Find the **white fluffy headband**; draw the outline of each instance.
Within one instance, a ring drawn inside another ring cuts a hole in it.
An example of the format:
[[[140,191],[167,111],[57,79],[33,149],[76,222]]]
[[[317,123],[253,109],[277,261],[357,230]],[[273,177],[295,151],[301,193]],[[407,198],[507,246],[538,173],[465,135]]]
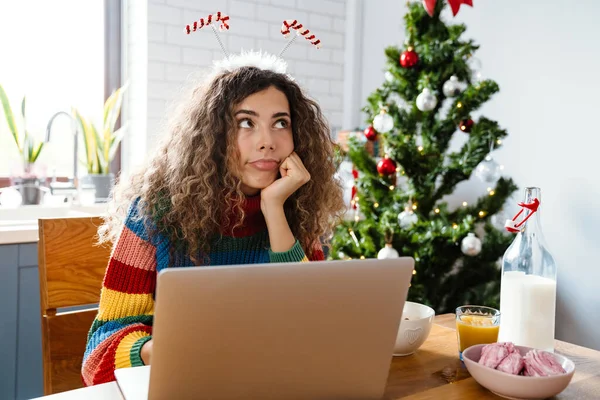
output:
[[[225,57],[224,59],[213,61],[213,73],[230,72],[238,68],[246,66],[251,66],[265,70],[270,70],[279,73],[285,74],[287,69],[287,63],[282,59],[282,55],[298,36],[302,36],[318,49],[322,46],[319,39],[300,23],[296,20],[284,20],[281,29],[281,34],[287,39],[290,35],[290,29],[296,30],[296,35],[290,39],[277,56],[263,51],[241,51],[240,54],[228,54],[215,28],[215,24],[219,24],[219,31],[229,30],[229,21],[230,17],[219,12],[215,14],[211,14],[206,18],[201,18],[190,25],[186,25],[185,32],[189,34],[207,26],[211,27]]]

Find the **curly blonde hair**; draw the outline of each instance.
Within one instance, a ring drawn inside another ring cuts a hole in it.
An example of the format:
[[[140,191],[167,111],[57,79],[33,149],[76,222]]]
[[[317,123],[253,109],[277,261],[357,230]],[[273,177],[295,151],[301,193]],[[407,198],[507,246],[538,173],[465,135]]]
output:
[[[328,125],[317,103],[305,95],[297,83],[284,74],[252,67],[242,67],[229,72],[223,72],[192,86],[191,94],[175,110],[167,125],[167,132],[157,150],[139,172],[132,175],[128,182],[119,182],[115,188],[107,216],[99,230],[99,242],[116,242],[130,205],[137,201],[139,213],[154,227],[151,235],[162,235],[193,259],[205,258],[210,250],[210,240],[220,233],[220,226],[241,225],[245,216],[242,207],[241,174],[239,168],[239,153],[236,142],[237,129],[234,116],[235,107],[247,97],[270,87],[275,87],[286,95],[290,106],[294,148],[312,178],[287,199],[284,208],[290,228],[310,258],[316,241],[321,240],[326,246],[330,233],[344,209],[341,186],[335,178],[334,146]],[[230,221],[232,217],[240,221]]]

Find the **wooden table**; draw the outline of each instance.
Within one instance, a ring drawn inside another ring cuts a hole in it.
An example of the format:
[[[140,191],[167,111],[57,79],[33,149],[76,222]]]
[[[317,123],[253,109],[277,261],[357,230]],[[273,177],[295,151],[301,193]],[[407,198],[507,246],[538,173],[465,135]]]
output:
[[[404,357],[393,357],[384,398],[388,400],[404,399],[411,400],[420,399],[427,400],[502,399],[481,386],[471,378],[466,369],[458,358],[458,349],[456,336],[454,314],[437,316],[428,340],[412,355]],[[576,363],[576,371],[570,384],[564,392],[554,398],[558,400],[569,399],[585,400],[600,399],[600,352],[556,340],[556,352],[569,358]],[[117,384],[112,382],[110,383],[45,397],[44,400],[67,400],[85,398],[86,400],[113,399],[122,400]]]
[[[474,399],[501,399],[477,383],[468,373],[462,362],[458,358],[458,347],[455,329],[455,314],[444,314],[436,317],[435,324],[427,340],[413,355],[405,357],[394,357],[391,367],[384,399],[388,400],[397,399],[436,399],[451,400]],[[576,371],[570,384],[565,390],[553,399],[600,399],[600,352],[560,341],[556,341],[555,352],[563,355],[573,360],[576,366]]]

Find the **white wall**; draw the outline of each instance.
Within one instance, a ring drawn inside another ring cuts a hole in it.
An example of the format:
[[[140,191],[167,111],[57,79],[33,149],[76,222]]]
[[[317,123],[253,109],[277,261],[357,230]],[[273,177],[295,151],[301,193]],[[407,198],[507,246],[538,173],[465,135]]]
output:
[[[129,33],[127,37],[129,49],[126,75],[136,87],[130,97],[129,110],[134,114],[128,114],[135,122],[134,131],[125,145],[130,166],[139,164],[148,152],[154,148],[165,113],[165,109],[184,83],[189,74],[211,65],[213,59],[220,59],[224,57],[210,29],[203,29],[190,35],[184,33],[184,26],[218,11],[230,15],[230,30],[220,34],[228,52],[238,52],[242,49],[265,50],[276,54],[286,45],[286,39],[279,33],[283,19],[297,19],[321,39],[323,47],[318,50],[306,40],[297,40],[284,54],[290,71],[301,85],[319,102],[333,130],[338,131],[342,125],[344,60],[345,0],[129,0],[126,8],[130,13],[128,20]]]
[[[123,13],[124,22],[123,33],[123,78],[129,82],[129,86],[122,113],[129,126],[129,130],[122,141],[123,152],[121,176],[128,176],[133,166],[140,165],[145,158],[148,146],[147,142],[148,112],[148,42],[148,1],[129,0],[124,2]]]
[[[542,220],[547,243],[559,267],[556,333],[557,338],[600,350],[600,215],[600,187],[599,166],[600,130],[597,123],[600,104],[597,94],[600,90],[600,27],[597,22],[600,11],[600,1],[580,0],[575,7],[571,2],[531,0],[476,1],[473,8],[463,5],[455,21],[467,23],[467,35],[482,46],[476,55],[482,62],[484,74],[499,83],[501,91],[482,108],[482,114],[499,122],[509,133],[502,148],[494,153],[495,159],[505,165],[505,174],[514,178],[520,187],[541,186],[543,206]],[[364,11],[361,78],[354,86],[363,101],[383,80],[384,49],[387,45],[404,43],[403,15],[406,9],[404,2],[392,0],[369,0],[368,5],[358,2]],[[453,202],[474,199],[486,188],[474,180],[459,187]],[[365,117],[357,112],[349,120],[362,122]]]

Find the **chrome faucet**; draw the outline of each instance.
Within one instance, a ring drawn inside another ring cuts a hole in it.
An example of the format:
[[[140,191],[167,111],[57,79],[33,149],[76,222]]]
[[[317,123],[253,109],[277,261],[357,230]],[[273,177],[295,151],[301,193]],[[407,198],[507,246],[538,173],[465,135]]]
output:
[[[51,137],[51,129],[55,118],[62,114],[70,118],[72,130],[74,136],[73,167],[73,176],[68,178],[70,183],[67,185],[60,185],[53,181],[50,185],[50,189],[53,195],[57,191],[62,191],[60,192],[68,191],[71,196],[75,198],[78,186],[77,177],[78,179],[78,135],[77,122],[72,115],[64,111],[61,111],[54,114],[50,119],[47,125],[46,131],[45,142],[49,142]]]

